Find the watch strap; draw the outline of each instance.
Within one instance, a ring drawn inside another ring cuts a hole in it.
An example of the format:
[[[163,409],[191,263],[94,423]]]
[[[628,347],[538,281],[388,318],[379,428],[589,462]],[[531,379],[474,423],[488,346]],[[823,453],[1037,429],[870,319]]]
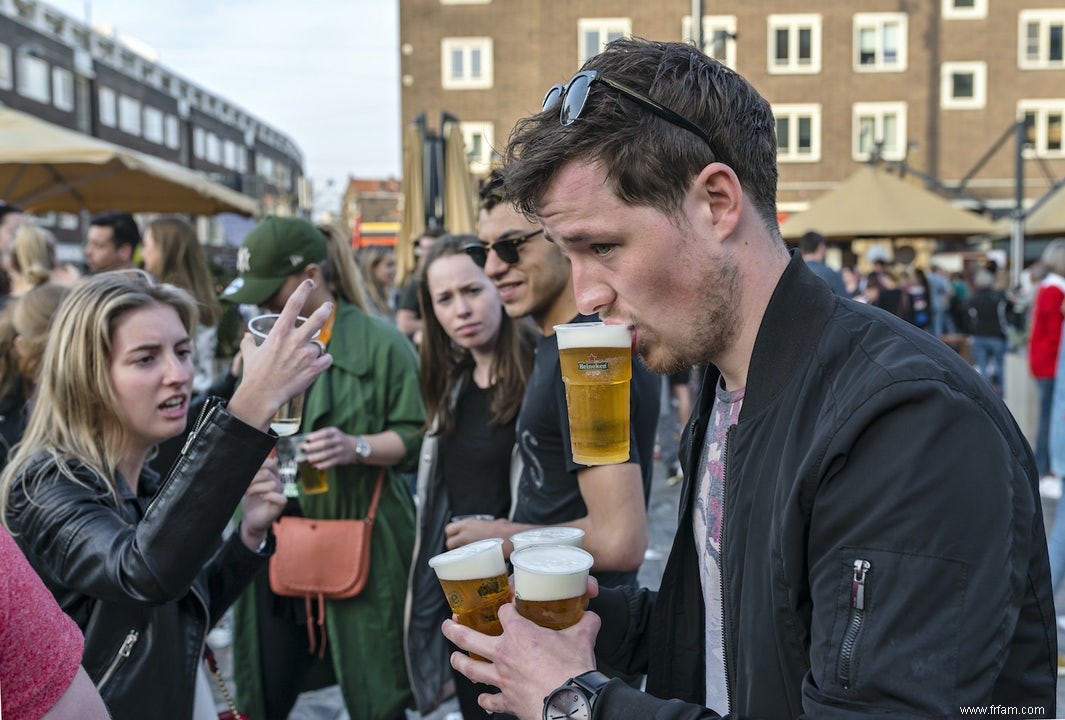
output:
[[[593,670],[574,677],[566,684],[572,684],[579,687],[589,694],[590,698],[593,703],[596,697],[604,686],[610,682],[611,678],[598,671]]]

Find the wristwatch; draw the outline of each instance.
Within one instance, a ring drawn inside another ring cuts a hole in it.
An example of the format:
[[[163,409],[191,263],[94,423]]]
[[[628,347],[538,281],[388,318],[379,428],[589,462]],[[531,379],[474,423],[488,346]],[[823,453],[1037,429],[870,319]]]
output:
[[[355,455],[360,463],[364,463],[371,457],[372,449],[369,443],[361,436],[355,436]]]
[[[600,691],[611,679],[597,671],[589,671],[571,679],[550,693],[544,700],[543,720],[590,720]]]

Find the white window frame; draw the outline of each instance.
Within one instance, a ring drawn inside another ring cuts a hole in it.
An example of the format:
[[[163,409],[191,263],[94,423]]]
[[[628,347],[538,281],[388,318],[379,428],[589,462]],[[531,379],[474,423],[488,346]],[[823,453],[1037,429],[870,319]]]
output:
[[[704,15],[702,26],[703,50],[707,55],[716,59],[725,65],[733,69],[737,69],[737,48],[738,44],[735,39],[737,32],[737,17],[733,15]],[[682,20],[682,36],[685,42],[691,42],[692,38],[691,27],[691,15],[686,15]],[[720,44],[714,41],[720,36]]]
[[[142,108],[141,102],[137,99],[123,94],[119,94],[118,99],[118,128],[122,131],[135,136],[140,136],[142,131],[142,122],[141,118]]]
[[[1029,70],[1058,69],[1065,68],[1065,51],[1062,58],[1052,60],[1048,57],[1049,53],[1049,47],[1045,40],[1051,26],[1062,26],[1062,31],[1065,35],[1065,9],[1032,9],[1019,11],[1018,20],[1018,68]],[[1028,58],[1028,41],[1027,32],[1028,24],[1036,23],[1039,27],[1037,58]]]
[[[886,116],[893,115],[897,118],[894,148],[885,145],[880,157],[885,160],[898,161],[905,159],[907,148],[907,104],[903,102],[868,102],[866,103],[853,103],[852,108],[852,159],[859,161],[870,160],[871,152],[863,150],[860,146],[861,136],[861,121],[863,117],[872,116],[874,123],[874,140],[883,140],[883,125]]]
[[[942,0],[941,14],[944,19],[958,20],[977,19],[982,19],[987,17],[987,0],[975,0],[973,8],[960,8],[955,5],[955,0]]]
[[[206,131],[200,127],[194,127],[193,132],[193,154],[196,159],[205,159],[206,153]]]
[[[75,107],[74,88],[74,80],[73,73],[65,68],[59,67],[53,67],[51,72],[52,90],[52,103],[58,109],[67,112],[73,111]]]
[[[1025,157],[1054,158],[1065,158],[1065,138],[1058,139],[1062,147],[1052,150],[1048,148],[1049,136],[1049,116],[1053,115],[1060,116],[1060,122],[1065,126],[1065,99],[1023,99],[1018,102],[1018,118],[1023,120],[1028,113],[1033,113],[1035,117],[1035,131],[1032,146],[1025,147],[1023,153]],[[1064,126],[1061,132],[1065,132]]]
[[[99,121],[102,126],[113,128],[117,127],[117,99],[116,92],[111,88],[104,86],[100,86],[98,92],[98,107]]]
[[[983,61],[945,62],[941,65],[940,85],[941,91],[941,105],[942,109],[963,110],[982,109],[986,107],[987,95],[987,63]],[[953,95],[954,84],[953,79],[956,74],[971,74],[973,78],[973,98],[958,98]]]
[[[471,172],[478,174],[487,172],[493,167],[494,141],[494,123],[487,121],[467,121],[459,123],[464,142],[466,155]],[[481,137],[481,153],[476,155],[472,153],[477,135]]]
[[[51,104],[51,93],[50,88],[51,82],[49,65],[47,61],[26,53],[20,53],[18,57],[17,90],[19,95],[43,104]]]
[[[164,120],[164,134],[166,147],[173,149],[179,149],[181,145],[180,138],[180,123],[178,117],[167,113]]]
[[[855,13],[853,21],[853,69],[859,73],[876,72],[903,72],[907,69],[908,41],[908,16],[904,13]],[[886,62],[885,57],[885,45],[884,41],[885,27],[895,24],[898,28],[898,43],[895,62]],[[874,60],[872,64],[862,64],[861,59],[862,50],[860,42],[861,32],[867,29],[872,29],[875,37]]]
[[[625,17],[614,17],[610,18],[578,18],[577,49],[578,66],[583,65],[589,58],[603,50],[611,35],[617,35],[621,37],[630,37],[632,33],[632,27],[631,18]],[[592,55],[588,55],[586,47],[586,35],[592,32],[599,33],[599,47],[597,52]]]
[[[767,70],[769,74],[816,74],[821,72],[822,50],[821,51],[822,17],[818,14],[770,14],[767,19]],[[789,29],[789,49],[787,62],[783,64],[776,64],[776,32],[781,29]],[[811,31],[810,46],[810,60],[808,64],[801,64],[797,58],[799,31],[807,28]]]
[[[9,90],[13,89],[14,81],[13,56],[11,46],[4,44],[0,44],[0,89]]]
[[[151,106],[145,105],[143,109],[143,137],[147,140],[156,144],[162,145],[165,139],[164,118],[163,112],[159,109]]]
[[[493,39],[489,37],[450,37],[441,39],[441,66],[442,88],[447,89],[490,89],[493,85]],[[461,76],[452,75],[451,57],[454,52],[461,52],[463,56],[463,72]],[[470,74],[471,57],[474,51],[480,52],[481,73],[479,77],[475,77]]]
[[[216,134],[208,131],[206,134],[205,151],[204,158],[210,163],[221,166],[223,164],[222,141],[220,137]]]
[[[774,116],[777,120],[786,117],[789,121],[788,151],[783,152],[778,141],[777,160],[782,163],[804,163],[819,162],[821,158],[821,122],[822,106],[818,103],[795,103],[791,104],[773,104],[772,108]],[[811,123],[810,142],[810,152],[802,153],[798,151],[798,137],[799,119],[805,117],[809,118]]]

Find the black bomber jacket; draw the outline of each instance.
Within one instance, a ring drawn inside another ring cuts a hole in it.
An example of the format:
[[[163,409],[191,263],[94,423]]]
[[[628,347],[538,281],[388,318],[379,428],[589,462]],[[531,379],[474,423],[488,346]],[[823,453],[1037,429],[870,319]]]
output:
[[[118,506],[107,483],[83,464],[68,462],[78,482],[61,473],[53,460],[43,458],[29,467],[14,484],[6,518],[18,544],[66,613],[74,618],[85,635],[83,664],[115,720],[150,718],[190,719],[205,635],[262,566],[273,548],[272,534],[264,553],[251,552],[239,539],[239,530],[222,542],[222,534],[252,478],[276,440],[230,415],[218,401],[207,404],[169,476],[160,485],[159,476],[149,470],[142,472],[136,497],[122,481]]]
[[[1020,716],[1054,717],[1057,642],[1047,551],[1033,455],[1011,415],[982,378],[941,341],[880,310],[833,296],[795,255],[779,282],[756,338],[741,414],[726,439],[722,554],[724,637],[730,716],[736,718],[957,717],[996,705]],[[704,611],[692,521],[696,477],[718,373],[710,367],[684,442],[685,476],[677,534],[658,593],[605,590],[591,605],[604,618],[596,653],[616,666],[648,672],[645,694],[614,680],[602,691],[594,717],[615,720],[689,720],[715,716],[705,708]]]

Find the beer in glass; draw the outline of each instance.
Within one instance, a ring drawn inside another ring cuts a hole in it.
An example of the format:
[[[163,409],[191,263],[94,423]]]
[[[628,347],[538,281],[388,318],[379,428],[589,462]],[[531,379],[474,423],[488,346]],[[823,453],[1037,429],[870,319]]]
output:
[[[593,563],[593,557],[581,548],[559,545],[534,545],[512,553],[511,560],[514,570],[516,609],[522,616],[543,627],[558,630],[577,624],[583,614],[586,603],[588,573]]]
[[[298,432],[301,423],[304,401],[304,393],[299,393],[282,404],[279,408],[271,424],[271,428],[278,436],[289,436]],[[266,314],[254,317],[248,323],[248,330],[253,336],[256,345],[262,345],[274,326],[280,318],[280,314]],[[296,317],[295,327],[301,326],[307,319],[303,317]],[[316,332],[313,337],[317,338],[320,332]]]
[[[551,526],[547,527],[535,528],[517,533],[509,539],[515,551],[534,545],[567,545],[577,547],[582,547],[582,541],[585,533],[581,528],[562,526]]]
[[[624,463],[629,457],[629,429],[631,365],[631,334],[627,326],[599,323],[575,323],[554,326],[559,349],[562,376],[565,385],[573,460],[584,465]]]
[[[507,569],[502,550],[503,540],[498,537],[475,542],[432,557],[428,562],[436,573],[448,602],[459,623],[489,635],[501,635],[502,629],[497,613],[500,606],[509,601],[509,587]],[[471,657],[484,660],[471,652]]]
[[[316,468],[307,460],[307,456],[301,446],[306,438],[306,434],[292,435],[291,440],[295,448],[295,459],[297,463],[297,474],[300,490],[306,495],[313,495],[327,492],[329,488],[328,477],[328,471]]]

